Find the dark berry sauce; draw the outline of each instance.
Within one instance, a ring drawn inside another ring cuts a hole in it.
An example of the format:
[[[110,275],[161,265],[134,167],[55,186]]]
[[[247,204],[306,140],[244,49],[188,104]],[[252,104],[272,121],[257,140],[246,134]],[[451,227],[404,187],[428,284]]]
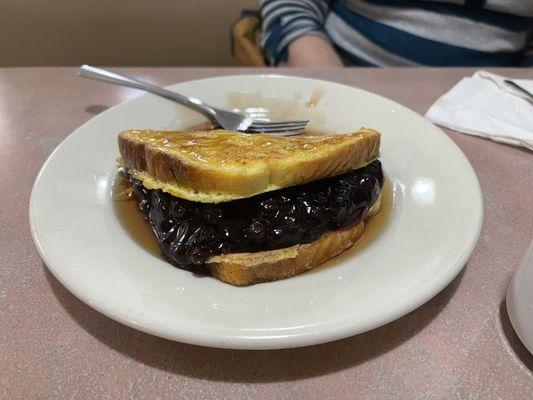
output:
[[[216,204],[197,203],[177,198],[159,190],[147,190],[140,181],[127,176],[142,211],[151,226],[163,255],[173,264],[184,269],[199,271],[210,256],[221,254],[273,250],[313,242],[326,232],[351,226],[360,221],[363,215],[377,199],[383,185],[383,177],[380,161],[375,161],[366,167],[338,176],[266,193],[249,198]]]

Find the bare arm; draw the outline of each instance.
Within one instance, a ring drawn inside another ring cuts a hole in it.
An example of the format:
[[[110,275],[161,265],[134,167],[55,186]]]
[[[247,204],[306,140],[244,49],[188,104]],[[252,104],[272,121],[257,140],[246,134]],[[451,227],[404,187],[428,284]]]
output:
[[[339,57],[329,42],[318,36],[314,35],[307,35],[294,40],[289,46],[288,59],[286,65],[292,67],[342,67],[343,65]]]
[[[271,65],[284,65],[298,67],[335,67],[342,66],[341,60],[328,40],[328,36],[324,26],[326,18],[330,11],[330,0],[261,0],[262,31],[261,44],[266,58]]]

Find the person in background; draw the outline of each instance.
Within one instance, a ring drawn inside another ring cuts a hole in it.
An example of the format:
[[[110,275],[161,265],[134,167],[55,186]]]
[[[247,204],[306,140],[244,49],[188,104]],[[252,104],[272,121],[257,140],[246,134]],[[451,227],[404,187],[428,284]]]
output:
[[[261,46],[269,64],[303,67],[370,66],[533,66],[533,0],[261,0],[260,11],[262,21]]]

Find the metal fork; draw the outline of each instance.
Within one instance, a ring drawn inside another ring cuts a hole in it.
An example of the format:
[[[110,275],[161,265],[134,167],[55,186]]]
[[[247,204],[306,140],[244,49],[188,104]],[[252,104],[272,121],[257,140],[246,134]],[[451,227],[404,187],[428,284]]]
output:
[[[527,96],[532,100],[533,100],[533,94],[521,86],[515,83],[514,81],[510,80],[504,80],[504,83],[513,88],[521,92]]]
[[[273,135],[289,136],[303,133],[306,126],[310,120],[292,120],[275,122],[255,119],[233,112],[223,110],[207,104],[196,98],[183,95],[162,88],[136,79],[86,65],[82,65],[78,70],[78,76],[86,78],[142,90],[171,100],[200,112],[205,115],[219,126],[226,130],[235,130],[250,133],[263,133]]]

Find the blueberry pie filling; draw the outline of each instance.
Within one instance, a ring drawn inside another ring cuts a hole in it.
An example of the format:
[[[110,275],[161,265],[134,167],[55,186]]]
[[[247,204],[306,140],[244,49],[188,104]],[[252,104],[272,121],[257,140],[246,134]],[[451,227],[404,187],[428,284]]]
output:
[[[376,160],[365,167],[337,176],[261,194],[248,198],[224,203],[212,204],[194,202],[178,198],[159,190],[146,189],[140,181],[123,171],[131,184],[140,209],[150,224],[162,253],[171,263],[183,269],[199,271],[211,256],[232,253],[247,253],[273,250],[313,242],[326,232],[353,226],[361,220],[377,199],[383,184],[383,176],[380,161]]]

